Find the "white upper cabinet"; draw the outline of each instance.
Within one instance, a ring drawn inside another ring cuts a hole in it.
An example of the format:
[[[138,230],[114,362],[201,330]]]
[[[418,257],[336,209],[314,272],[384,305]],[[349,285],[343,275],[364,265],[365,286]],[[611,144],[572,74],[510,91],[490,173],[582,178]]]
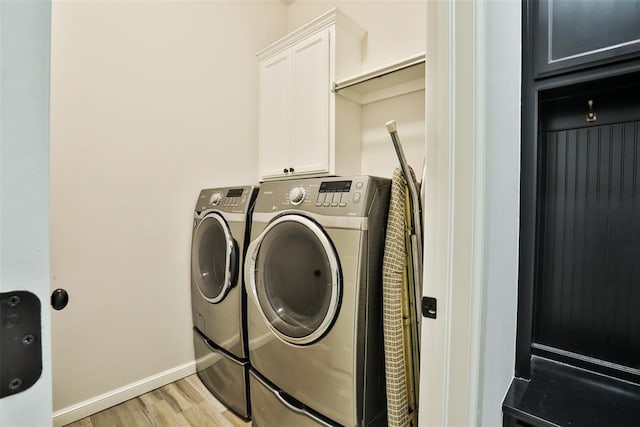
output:
[[[357,174],[360,168],[359,149],[361,137],[360,130],[360,110],[352,106],[350,101],[342,99],[337,100],[332,88],[337,75],[344,77],[359,71],[361,43],[364,32],[344,15],[334,9],[257,53],[260,64],[260,87],[259,172],[261,180],[278,179],[289,176],[313,176]]]

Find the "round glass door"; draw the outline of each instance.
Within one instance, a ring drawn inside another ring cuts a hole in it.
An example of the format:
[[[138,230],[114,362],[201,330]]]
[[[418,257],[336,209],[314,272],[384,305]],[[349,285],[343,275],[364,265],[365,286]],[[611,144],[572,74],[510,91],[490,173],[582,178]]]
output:
[[[249,252],[248,267],[252,291],[261,311],[272,330],[281,338],[288,342],[296,344],[308,344],[318,339],[330,328],[337,313],[341,291],[341,281],[339,265],[335,250],[328,237],[315,222],[298,215],[286,215],[272,222],[254,242]]]
[[[224,219],[217,214],[213,213],[206,216],[198,225],[195,231],[192,246],[192,256],[191,263],[192,277],[198,289],[204,298],[213,304],[221,301],[237,279],[238,262],[237,246]]]

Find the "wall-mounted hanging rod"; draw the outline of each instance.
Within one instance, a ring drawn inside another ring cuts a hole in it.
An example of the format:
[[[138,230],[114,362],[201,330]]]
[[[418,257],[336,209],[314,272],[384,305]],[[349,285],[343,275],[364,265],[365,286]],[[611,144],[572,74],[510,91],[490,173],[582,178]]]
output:
[[[425,61],[425,54],[421,53],[408,58],[399,62],[365,73],[334,83],[334,90],[335,92],[378,78],[413,67],[423,65]]]

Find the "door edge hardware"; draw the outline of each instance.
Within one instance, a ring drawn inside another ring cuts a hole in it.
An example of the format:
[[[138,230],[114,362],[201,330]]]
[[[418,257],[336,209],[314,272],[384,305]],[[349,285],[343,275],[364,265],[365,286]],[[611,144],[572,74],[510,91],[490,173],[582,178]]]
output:
[[[429,318],[436,319],[437,315],[437,299],[432,297],[422,297],[422,313],[423,317]]]
[[[594,122],[598,119],[597,118],[596,114],[593,109],[593,99],[592,101],[591,99],[587,101],[588,107],[588,111],[586,115],[586,122],[590,122],[588,123]]]
[[[36,383],[42,374],[41,313],[41,302],[37,295],[27,291],[17,291],[13,291],[0,293],[0,362],[0,399],[19,393],[28,389]]]

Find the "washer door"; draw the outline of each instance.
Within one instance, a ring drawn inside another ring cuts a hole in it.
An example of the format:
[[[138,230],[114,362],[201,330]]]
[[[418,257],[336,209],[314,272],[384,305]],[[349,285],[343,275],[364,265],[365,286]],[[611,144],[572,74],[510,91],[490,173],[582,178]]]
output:
[[[238,247],[232,236],[226,221],[218,213],[208,213],[200,222],[194,232],[192,245],[191,268],[192,277],[201,295],[208,301],[212,303],[218,303],[225,297],[231,287],[236,284],[238,275]]]
[[[245,266],[251,295],[271,330],[284,341],[300,345],[309,344],[320,338],[328,331],[337,315],[341,294],[341,277],[338,259],[334,248],[329,238],[315,222],[303,216],[292,214],[280,217],[269,224],[257,239],[249,245],[247,261]]]

